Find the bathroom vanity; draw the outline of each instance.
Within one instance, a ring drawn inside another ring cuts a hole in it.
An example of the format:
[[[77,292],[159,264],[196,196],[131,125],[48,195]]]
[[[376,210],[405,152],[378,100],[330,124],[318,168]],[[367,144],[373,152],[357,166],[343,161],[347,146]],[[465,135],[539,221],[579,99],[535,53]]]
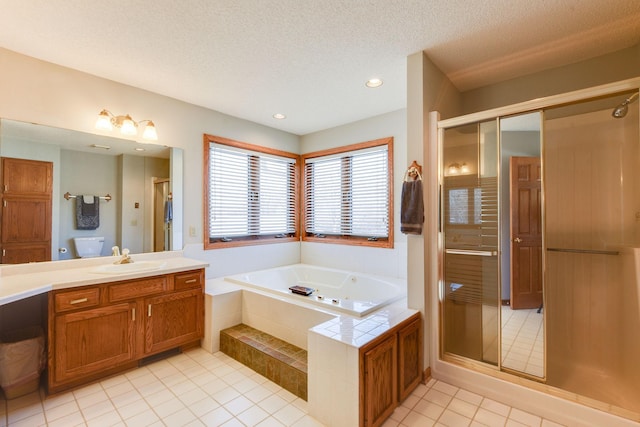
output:
[[[148,360],[154,360],[167,353],[172,354],[183,348],[199,344],[204,332],[204,268],[208,264],[182,257],[180,253],[164,253],[159,256],[134,256],[133,264],[123,264],[121,268],[105,268],[113,265],[114,257],[32,264],[27,270],[24,266],[3,266],[0,270],[0,305],[35,295],[41,295],[46,303],[45,327],[47,339],[46,381],[47,391],[53,393],[81,385],[136,366]]]
[[[172,274],[167,274],[50,292],[48,298],[48,328],[47,383],[48,391],[52,393],[128,368],[136,366],[139,361],[166,351],[192,345],[198,345],[204,330],[204,269],[200,269]]]

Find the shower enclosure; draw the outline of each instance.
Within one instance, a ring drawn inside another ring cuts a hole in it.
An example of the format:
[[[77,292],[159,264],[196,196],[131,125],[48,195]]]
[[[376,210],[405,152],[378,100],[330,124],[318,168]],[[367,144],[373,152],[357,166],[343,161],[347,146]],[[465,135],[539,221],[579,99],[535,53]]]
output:
[[[640,419],[640,203],[640,116],[638,99],[638,79],[439,122],[440,142],[440,242],[442,257],[440,288],[441,358],[486,372],[505,372],[531,380],[530,386],[633,419]]]

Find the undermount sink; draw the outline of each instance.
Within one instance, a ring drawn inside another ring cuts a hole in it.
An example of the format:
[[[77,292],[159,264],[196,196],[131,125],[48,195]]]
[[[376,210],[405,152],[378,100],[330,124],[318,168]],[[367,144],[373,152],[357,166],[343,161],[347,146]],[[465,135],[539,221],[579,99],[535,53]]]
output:
[[[111,264],[101,265],[91,270],[92,273],[111,274],[122,274],[156,270],[161,268],[164,266],[164,262],[160,261],[135,261],[135,262],[123,264]]]

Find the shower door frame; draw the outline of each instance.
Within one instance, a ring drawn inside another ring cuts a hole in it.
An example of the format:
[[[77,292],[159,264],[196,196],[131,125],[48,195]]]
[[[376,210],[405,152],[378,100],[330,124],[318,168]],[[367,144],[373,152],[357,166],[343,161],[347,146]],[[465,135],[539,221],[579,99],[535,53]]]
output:
[[[432,230],[437,239],[437,271],[431,275],[437,285],[431,289],[429,296],[429,305],[432,315],[432,323],[437,329],[431,337],[431,348],[430,357],[432,370],[437,373],[441,371],[443,380],[457,370],[453,367],[463,368],[535,390],[607,411],[605,407],[568,391],[544,384],[540,379],[520,372],[502,368],[502,356],[500,346],[497,366],[444,352],[443,344],[444,274],[444,236],[442,194],[444,172],[442,163],[444,134],[446,129],[493,120],[505,117],[541,111],[553,107],[577,103],[591,99],[640,89],[640,77],[625,80],[545,97],[442,120],[436,111],[430,115],[438,123],[431,127],[431,137],[437,142],[435,155],[430,166],[437,170],[438,200],[437,209],[433,210],[432,223],[436,225],[436,229]],[[544,151],[544,129],[541,127],[541,141]],[[498,124],[498,139],[500,136],[500,128]],[[543,304],[546,296],[543,291]],[[427,277],[427,283],[432,282]]]

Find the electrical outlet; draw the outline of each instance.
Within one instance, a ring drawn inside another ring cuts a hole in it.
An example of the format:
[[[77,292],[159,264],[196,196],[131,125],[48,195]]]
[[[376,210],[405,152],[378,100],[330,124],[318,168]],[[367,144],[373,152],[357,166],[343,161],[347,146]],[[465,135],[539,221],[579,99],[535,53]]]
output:
[[[196,231],[195,226],[190,226],[189,229],[189,236],[191,237],[195,237],[196,235]]]

